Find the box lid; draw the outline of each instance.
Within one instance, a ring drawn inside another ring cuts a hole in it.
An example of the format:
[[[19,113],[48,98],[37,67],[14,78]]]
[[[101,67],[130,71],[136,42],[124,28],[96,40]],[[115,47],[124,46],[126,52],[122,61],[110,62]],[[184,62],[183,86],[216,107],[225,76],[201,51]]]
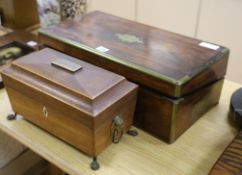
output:
[[[138,87],[134,84],[129,82],[123,77],[98,67],[51,49],[45,48],[43,50],[27,55],[12,63],[11,67],[3,71],[3,74],[11,77],[48,95],[89,115],[94,117],[96,116],[110,105],[118,100],[135,88]],[[11,87],[11,84],[5,86]]]
[[[178,97],[188,93],[193,90],[198,88],[207,83],[224,76],[226,68],[227,62],[224,67],[218,70],[219,71],[223,70],[222,75],[217,76],[217,71],[213,69],[210,73],[204,74],[204,78],[205,82],[196,83],[192,88],[182,89],[186,84],[205,70],[209,68],[216,62],[228,57],[229,50],[227,48],[199,40],[176,34],[138,23],[110,15],[100,12],[93,12],[86,15],[82,18],[78,20],[72,20],[66,21],[56,26],[40,30],[40,36],[47,36],[56,40],[90,52],[112,62],[117,63],[149,77],[149,81],[145,85],[168,95]],[[141,84],[144,82],[141,77],[135,76],[126,77]],[[168,84],[172,90],[167,90],[158,84]],[[52,47],[57,47],[55,44],[42,40],[43,43]],[[214,78],[210,76],[211,72],[215,74]],[[156,81],[160,83],[153,83]]]

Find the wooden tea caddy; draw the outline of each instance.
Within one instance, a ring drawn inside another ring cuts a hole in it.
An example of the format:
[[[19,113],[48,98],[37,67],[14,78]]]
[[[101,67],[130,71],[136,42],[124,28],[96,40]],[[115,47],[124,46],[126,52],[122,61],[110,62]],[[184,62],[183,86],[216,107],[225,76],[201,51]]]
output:
[[[170,143],[174,141],[196,121],[200,117],[213,106],[218,103],[228,62],[229,51],[227,48],[192,38],[173,33],[114,16],[101,12],[92,12],[79,19],[65,21],[56,26],[40,30],[39,39],[44,46],[51,47],[126,77],[128,79],[140,85],[136,110],[134,124],[153,135]]]
[[[72,145],[88,155],[93,157],[93,161],[90,167],[95,170],[100,168],[96,158],[111,142],[118,143],[123,134],[129,130],[133,121],[133,115],[135,108],[138,86],[133,83],[127,81],[124,77],[95,66],[59,52],[52,49],[46,48],[23,57],[13,62],[11,66],[2,72],[2,76],[13,110],[16,114],[7,116],[9,120],[14,119],[17,114],[21,115],[26,119],[46,130],[52,134]]]

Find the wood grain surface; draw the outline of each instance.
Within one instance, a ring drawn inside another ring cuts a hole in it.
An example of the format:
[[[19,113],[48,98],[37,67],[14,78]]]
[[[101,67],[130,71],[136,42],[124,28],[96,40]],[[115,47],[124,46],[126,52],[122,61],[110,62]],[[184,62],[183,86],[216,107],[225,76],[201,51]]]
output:
[[[135,138],[125,135],[119,144],[112,145],[105,150],[99,157],[101,168],[97,171],[90,170],[89,164],[92,159],[81,153],[81,152],[28,122],[22,119],[10,122],[6,120],[6,116],[11,113],[11,109],[7,95],[5,90],[0,90],[0,129],[19,141],[40,155],[44,158],[71,175],[141,175],[207,175],[215,162],[238,132],[234,127],[229,124],[228,118],[229,105],[231,94],[242,85],[240,85],[226,80],[224,86],[219,104],[207,113],[173,144],[169,145],[153,137],[138,129],[139,135]]]
[[[216,49],[199,46],[202,41],[166,31],[139,23],[114,16],[101,12],[93,12],[86,15],[82,18],[78,20],[71,20],[65,21],[56,26],[41,30],[39,37],[42,44],[51,47],[107,69],[124,76],[129,79],[142,85],[163,93],[169,96],[174,96],[179,97],[189,93],[217,79],[221,78],[225,75],[229,52],[227,48],[220,46]],[[99,46],[109,49],[104,52],[98,51]],[[178,93],[177,88],[182,88]]]
[[[136,84],[129,82],[123,77],[80,60],[74,58],[49,48],[45,48],[16,60],[10,67],[2,71],[2,75],[5,87],[8,93],[13,110],[18,114],[22,115],[26,119],[79,149],[90,156],[96,156],[103,151],[106,147],[112,143],[112,124],[113,120],[116,116],[120,116],[123,121],[123,132],[126,133],[132,124],[135,107],[138,88]],[[82,69],[75,72],[68,71],[59,67],[53,66],[52,62],[56,60],[63,60],[69,63],[81,65]],[[47,111],[47,115],[42,111]]]
[[[80,19],[64,21],[58,25],[41,30],[39,37],[41,43],[48,47],[56,49],[121,75],[134,82],[139,84],[141,88],[148,89],[147,93],[140,92],[138,96],[138,102],[135,119],[142,122],[136,122],[139,127],[164,140],[172,143],[177,138],[206,111],[218,102],[221,88],[214,89],[214,95],[208,91],[198,92],[196,91],[204,89],[211,83],[224,77],[226,70],[229,52],[227,48],[220,46],[215,50],[199,46],[202,41],[173,33],[110,15],[100,12],[93,12]],[[198,103],[200,99],[199,111],[196,115],[192,115],[191,109]],[[102,53],[96,49],[101,47],[108,49]],[[213,99],[207,103],[201,104],[207,98]],[[197,99],[187,97],[194,96],[195,91],[197,94]],[[181,105],[180,101],[186,101],[186,105]],[[178,102],[179,105],[172,105]],[[173,104],[169,106],[171,100]],[[185,115],[176,115],[182,113]]]
[[[212,169],[209,175],[242,175],[242,131],[240,131],[240,132],[235,138],[229,146],[228,146],[219,159]]]
[[[140,86],[138,100],[136,108],[134,121],[134,125],[163,140],[167,141],[168,143],[172,143],[180,136],[205,113],[210,109],[216,105],[219,101],[224,79],[221,79],[195,92],[188,95],[183,98],[173,99],[168,98],[160,94],[153,92],[149,89],[146,89]]]

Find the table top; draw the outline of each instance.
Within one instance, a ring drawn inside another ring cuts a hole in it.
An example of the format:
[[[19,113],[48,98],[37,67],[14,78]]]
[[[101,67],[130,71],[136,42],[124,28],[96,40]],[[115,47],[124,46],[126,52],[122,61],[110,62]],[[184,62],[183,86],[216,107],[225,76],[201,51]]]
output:
[[[23,119],[12,121],[7,121],[6,116],[11,113],[11,109],[5,89],[0,90],[0,129],[7,133],[19,141],[44,158],[71,175],[133,175],[181,175],[203,175],[208,174],[211,168],[227,146],[233,139],[238,134],[238,130],[228,122],[228,115],[230,99],[233,92],[241,86],[241,85],[226,80],[224,86],[219,104],[208,112],[200,119],[174,143],[170,145],[162,141],[155,138],[140,130],[138,137],[132,137],[128,135],[124,136],[119,144],[113,144],[97,157],[102,168],[97,171],[91,171],[90,166],[91,158],[83,154],[79,151],[39,128]]]

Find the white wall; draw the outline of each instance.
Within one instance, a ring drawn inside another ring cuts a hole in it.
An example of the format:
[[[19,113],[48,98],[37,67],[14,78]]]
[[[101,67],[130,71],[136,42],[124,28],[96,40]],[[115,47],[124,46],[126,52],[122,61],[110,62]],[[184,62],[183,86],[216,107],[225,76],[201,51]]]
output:
[[[129,19],[134,20],[135,20],[135,16],[136,0],[89,0],[88,3],[88,11],[93,11],[98,10],[102,11],[118,16]]]
[[[183,34],[189,36],[194,36],[197,18],[197,13],[199,5],[199,0],[186,0],[185,4],[184,1],[180,0],[138,0],[137,7],[137,21],[150,25],[154,26],[175,32]]]
[[[230,50],[230,56],[226,78],[236,82],[242,83],[242,0],[203,0],[201,6],[201,12],[199,21],[198,34],[197,36],[198,38],[207,40],[227,46]]]

